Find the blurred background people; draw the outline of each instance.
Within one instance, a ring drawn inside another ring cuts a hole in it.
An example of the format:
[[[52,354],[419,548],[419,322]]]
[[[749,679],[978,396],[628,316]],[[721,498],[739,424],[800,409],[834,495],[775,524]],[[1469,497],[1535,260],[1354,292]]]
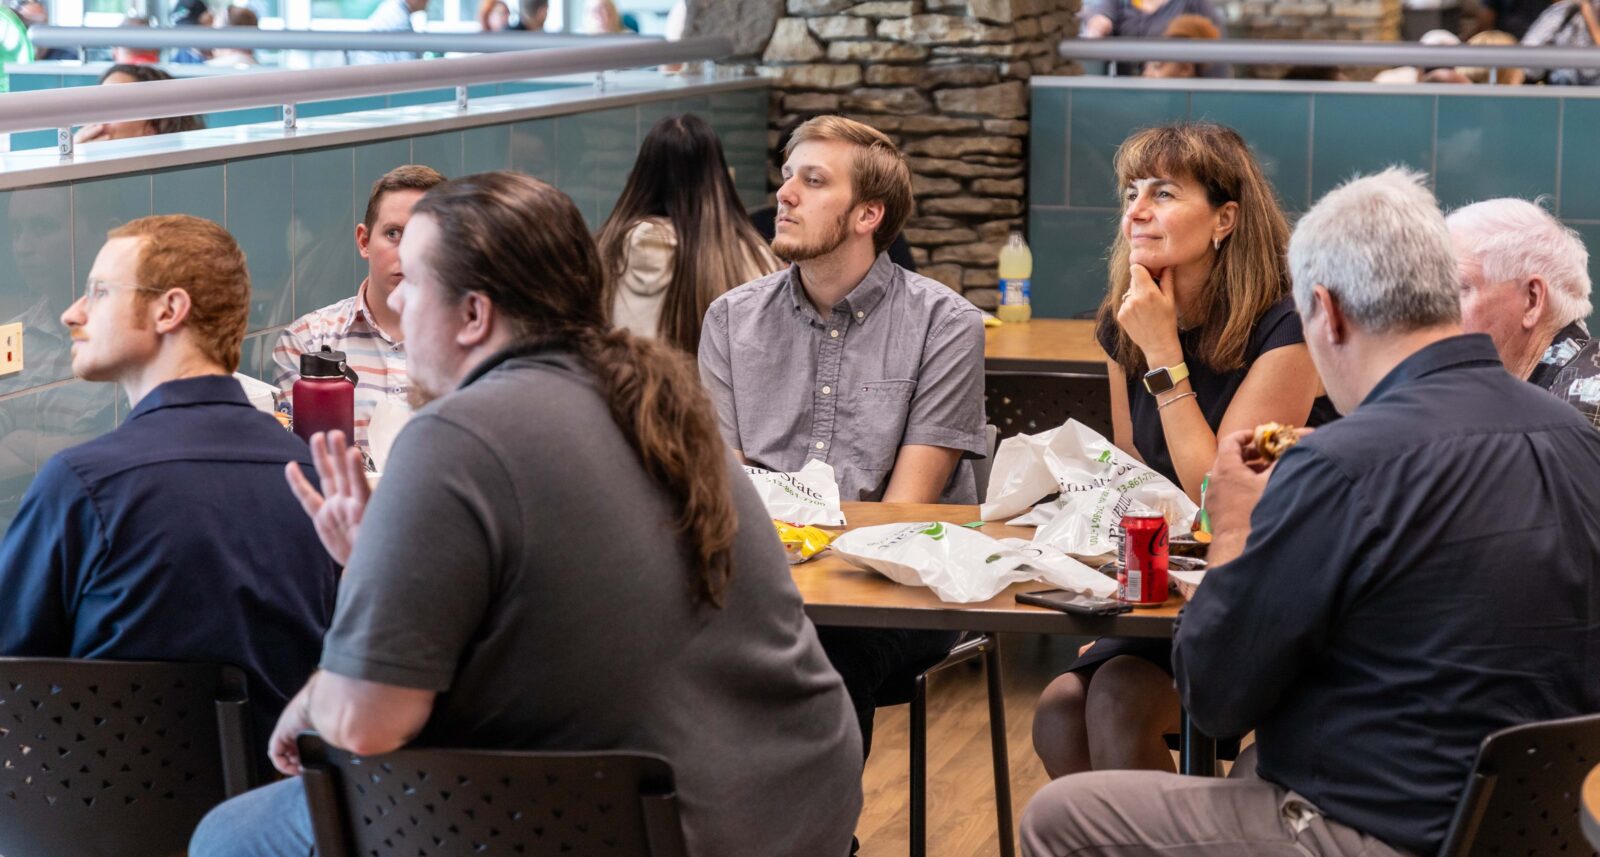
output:
[[[75,136],[75,142],[82,143],[157,135],[204,129],[204,121],[198,116],[181,116],[147,120],[131,120],[108,123],[95,123],[82,127]],[[99,80],[101,85],[123,84],[172,80],[172,76],[159,68],[151,65],[117,64],[108,69]]]
[[[483,0],[478,9],[477,18],[481,30],[485,32],[494,32],[507,30],[510,24],[510,9],[502,0]]]
[[[26,31],[27,25],[21,16],[6,6],[0,6],[0,93],[6,92],[8,87],[3,72],[3,65],[32,62],[34,58],[34,50]]]
[[[1432,68],[1420,68],[1413,66],[1402,66],[1384,70],[1375,75],[1371,82],[1391,84],[1406,84],[1422,82],[1425,75],[1438,69]],[[1456,34],[1442,29],[1436,29],[1424,33],[1418,42],[1425,46],[1459,46],[1462,42]],[[1460,82],[1453,79],[1447,80],[1436,79],[1428,82]]]
[[[367,19],[368,31],[376,33],[394,32],[399,33],[415,32],[413,17],[414,13],[425,12],[428,6],[428,0],[383,0]],[[376,64],[420,59],[420,53],[407,51],[351,51],[349,55],[351,64]]]
[[[644,337],[658,337],[692,355],[698,352],[701,324],[712,301],[725,291],[783,268],[751,223],[732,182],[716,132],[700,117],[692,114],[662,118],[648,133],[616,207],[599,232],[598,243],[603,264],[607,266],[605,305],[614,326]]]
[[[1220,30],[1212,20],[1202,15],[1188,14],[1176,17],[1163,34],[1164,39],[1197,39],[1216,40],[1221,38]],[[1146,63],[1141,75],[1150,78],[1192,78],[1202,76],[1219,76],[1215,74],[1202,74],[1202,70],[1210,71],[1210,65],[1199,65],[1189,62],[1157,61]]]
[[[212,57],[206,61],[208,65],[227,66],[240,66],[257,65],[258,61],[253,52],[247,49],[227,48],[218,48],[212,52]],[[256,13],[247,7],[237,6],[229,6],[224,14],[217,19],[216,26],[223,27],[259,28],[259,19]]]
[[[215,17],[203,0],[177,0],[173,7],[170,20],[173,27],[178,28],[191,27],[208,28],[213,25]],[[209,52],[192,47],[183,47],[174,50],[171,55],[171,62],[181,64],[195,64],[204,63],[208,58]]]
[[[1163,36],[1176,18],[1191,14],[1203,16],[1213,22],[1220,34],[1226,32],[1225,20],[1220,10],[1209,0],[1090,0],[1083,8],[1080,38],[1097,38],[1115,36],[1153,38]]]
[[[159,50],[117,47],[112,49],[112,61],[117,64],[134,65],[153,65],[160,62],[160,54]],[[118,26],[133,29],[150,27],[149,18],[143,15],[129,12]]]
[[[522,0],[519,4],[519,14],[517,22],[509,26],[508,30],[519,31],[540,32],[544,30],[549,10],[549,0]]]
[[[1595,0],[1561,0],[1544,10],[1523,35],[1521,43],[1525,46],[1555,45],[1565,47],[1589,47],[1600,44],[1600,16],[1596,15]],[[1525,69],[1528,82],[1556,85],[1593,85],[1600,81],[1600,68],[1570,69]]]
[[[1468,41],[1468,45],[1481,46],[1513,46],[1519,44],[1518,38],[1511,33],[1499,30],[1489,30],[1474,35]],[[1525,82],[1525,74],[1521,68],[1500,68],[1494,75],[1494,83],[1504,85],[1519,85]],[[1472,83],[1482,84],[1491,82],[1491,69],[1484,67],[1457,67],[1457,71]]]

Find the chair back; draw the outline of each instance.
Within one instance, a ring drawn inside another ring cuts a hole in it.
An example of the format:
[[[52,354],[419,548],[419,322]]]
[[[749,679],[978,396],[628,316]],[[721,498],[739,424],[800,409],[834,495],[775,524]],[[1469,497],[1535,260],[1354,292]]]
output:
[[[470,854],[566,857],[684,857],[686,851],[670,765],[658,756],[619,752],[575,753],[416,749],[363,758],[335,748],[309,732],[299,737],[299,748],[318,857],[401,854],[407,857],[455,857]]]
[[[1019,434],[1033,434],[1058,427],[1069,419],[1075,419],[1106,437],[1112,437],[1109,381],[1105,375],[988,371],[985,377],[985,405],[988,422],[997,426],[1001,440]]]
[[[203,664],[19,658],[0,658],[0,854],[63,857],[161,857],[184,854],[193,829],[210,808],[253,785],[253,755],[249,749],[246,676],[235,667]]]
[[[1588,771],[1600,762],[1600,714],[1509,727],[1493,733],[1484,740],[1440,852],[1441,857],[1486,857],[1490,855],[1595,855],[1585,838],[1579,822],[1581,786]]]

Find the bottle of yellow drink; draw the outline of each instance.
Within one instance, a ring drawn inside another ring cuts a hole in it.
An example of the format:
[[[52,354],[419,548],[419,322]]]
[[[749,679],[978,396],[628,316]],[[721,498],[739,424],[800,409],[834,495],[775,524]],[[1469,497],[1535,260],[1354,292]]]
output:
[[[1021,233],[1012,231],[1006,244],[999,252],[999,280],[1001,298],[996,315],[1002,321],[1008,323],[1028,321],[1031,316],[1030,287],[1032,268],[1031,253]]]

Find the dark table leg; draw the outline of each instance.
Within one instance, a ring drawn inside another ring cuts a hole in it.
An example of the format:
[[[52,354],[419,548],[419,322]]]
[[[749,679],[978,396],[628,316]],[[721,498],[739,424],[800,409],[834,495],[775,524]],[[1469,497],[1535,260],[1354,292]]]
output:
[[[1215,740],[1199,731],[1193,724],[1185,710],[1181,715],[1180,726],[1180,773],[1195,776],[1215,776],[1217,765]]]

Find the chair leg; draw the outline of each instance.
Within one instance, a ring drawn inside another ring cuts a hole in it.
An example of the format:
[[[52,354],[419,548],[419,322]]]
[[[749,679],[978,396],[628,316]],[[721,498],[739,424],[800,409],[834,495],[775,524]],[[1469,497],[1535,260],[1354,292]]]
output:
[[[926,857],[927,822],[926,789],[927,773],[926,743],[927,715],[927,678],[925,673],[915,679],[914,692],[910,707],[910,790],[909,849],[911,857]]]
[[[1014,857],[1015,851],[1009,770],[1008,749],[999,639],[996,635],[984,653],[986,671],[995,785],[996,806],[1001,857]]]

